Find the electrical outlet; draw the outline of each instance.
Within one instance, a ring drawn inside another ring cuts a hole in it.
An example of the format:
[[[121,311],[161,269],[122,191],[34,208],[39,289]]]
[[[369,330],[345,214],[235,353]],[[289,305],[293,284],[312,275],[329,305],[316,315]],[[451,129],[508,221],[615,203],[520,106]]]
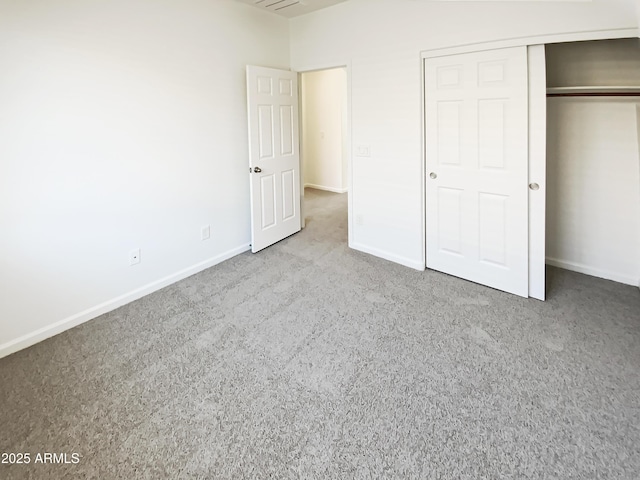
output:
[[[141,261],[141,250],[139,249],[133,249],[129,254],[129,262],[130,266],[136,265],[140,263]]]
[[[202,241],[210,239],[210,225],[206,225],[201,228],[201,239]]]

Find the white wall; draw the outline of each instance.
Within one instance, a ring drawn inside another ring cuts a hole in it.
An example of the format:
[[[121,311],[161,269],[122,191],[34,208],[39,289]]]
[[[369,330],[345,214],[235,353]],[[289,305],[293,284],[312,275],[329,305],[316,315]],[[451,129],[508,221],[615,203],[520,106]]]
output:
[[[369,145],[372,157],[352,157],[352,216],[359,220],[353,226],[351,246],[417,268],[424,268],[422,201],[421,106],[421,76],[420,51],[430,49],[511,38],[597,30],[637,28],[636,0],[594,0],[590,2],[551,3],[547,2],[439,2],[384,0],[351,0],[345,3],[291,20],[292,68],[300,70],[327,65],[349,64],[351,78],[352,146]]]
[[[548,137],[547,174],[547,260],[549,264],[637,286],[640,281],[640,159],[638,151],[638,127],[637,120],[640,98],[618,99],[604,98],[551,98],[548,103],[549,133]]]
[[[346,96],[347,84],[346,73],[342,68],[302,73],[302,151],[304,178],[304,185],[316,188],[342,193],[347,190],[346,163],[344,148],[346,141],[344,133],[346,129]]]
[[[640,39],[636,38],[562,43],[546,45],[547,87],[605,86],[640,86]]]
[[[289,68],[289,34],[287,20],[230,0],[111,0],[103,3],[80,0],[0,0],[0,291],[0,356],[82,321],[247,248],[250,240],[245,64]],[[132,267],[128,265],[129,250],[142,248],[142,264]],[[211,225],[212,240],[200,241],[202,225]]]

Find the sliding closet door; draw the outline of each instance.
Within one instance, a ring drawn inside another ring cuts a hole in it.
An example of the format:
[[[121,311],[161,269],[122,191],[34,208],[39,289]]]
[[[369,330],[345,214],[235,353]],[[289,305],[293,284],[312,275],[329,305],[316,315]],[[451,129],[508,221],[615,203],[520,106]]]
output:
[[[547,163],[547,102],[546,91],[547,87],[545,45],[533,45],[528,47],[529,114],[529,194],[529,297],[544,301],[546,297],[546,229]]]
[[[528,298],[528,71],[526,46],[425,59],[426,164],[427,168],[426,195],[427,267]]]

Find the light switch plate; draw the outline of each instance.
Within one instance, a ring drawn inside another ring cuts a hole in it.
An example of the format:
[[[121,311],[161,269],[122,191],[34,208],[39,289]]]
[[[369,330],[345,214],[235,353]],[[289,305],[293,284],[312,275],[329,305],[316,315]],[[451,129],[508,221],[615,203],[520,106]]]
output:
[[[356,150],[355,155],[359,157],[370,157],[370,146],[361,144],[356,146]]]

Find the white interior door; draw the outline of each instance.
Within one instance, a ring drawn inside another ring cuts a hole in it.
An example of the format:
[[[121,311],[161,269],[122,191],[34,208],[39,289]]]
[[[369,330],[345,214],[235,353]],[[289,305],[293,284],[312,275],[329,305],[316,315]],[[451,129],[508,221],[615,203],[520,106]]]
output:
[[[247,74],[250,168],[251,218],[252,252],[257,252],[301,230],[300,172],[297,74],[293,72],[253,66],[247,66]]]
[[[510,48],[425,59],[425,88],[427,185],[426,190],[427,267],[521,296],[528,297],[528,104],[527,47]]]

